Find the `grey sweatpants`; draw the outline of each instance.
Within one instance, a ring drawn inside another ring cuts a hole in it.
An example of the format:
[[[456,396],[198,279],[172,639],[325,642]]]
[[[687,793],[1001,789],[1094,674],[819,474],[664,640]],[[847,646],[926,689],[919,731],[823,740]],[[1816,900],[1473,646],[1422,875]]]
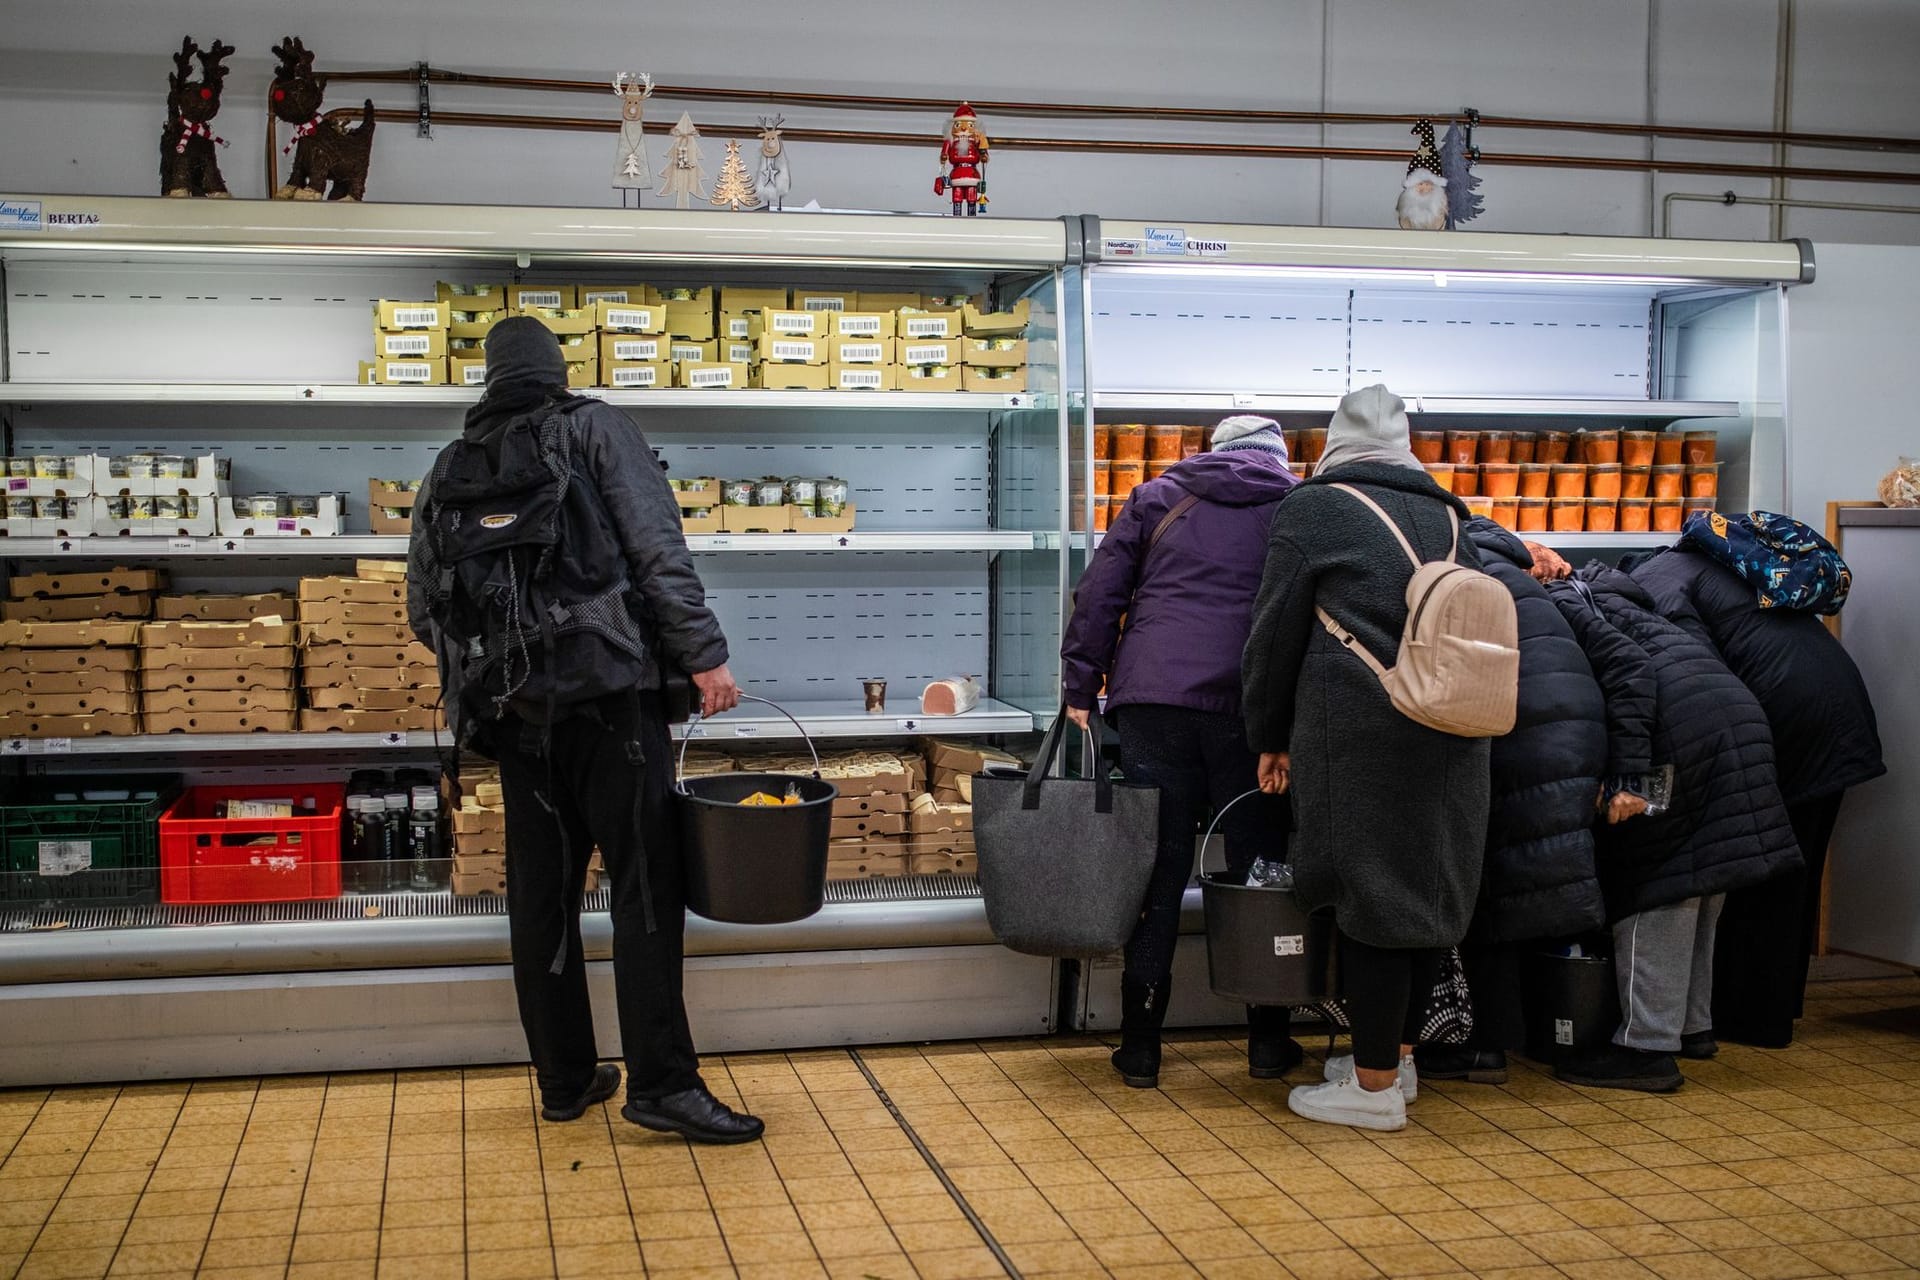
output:
[[[1616,976],[1623,1021],[1613,1040],[1617,1045],[1669,1054],[1679,1050],[1682,1036],[1712,1029],[1712,991],[1715,936],[1725,894],[1692,898],[1625,917],[1613,926]]]

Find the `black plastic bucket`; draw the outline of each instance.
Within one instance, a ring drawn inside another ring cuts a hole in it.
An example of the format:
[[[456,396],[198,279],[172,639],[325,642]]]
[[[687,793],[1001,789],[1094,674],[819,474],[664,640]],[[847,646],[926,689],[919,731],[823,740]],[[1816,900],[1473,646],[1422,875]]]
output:
[[[1607,1046],[1620,1022],[1620,1011],[1613,959],[1590,956],[1574,957],[1545,953],[1534,955],[1522,974],[1528,1057],[1553,1065],[1566,1056]]]
[[[687,906],[697,914],[716,921],[744,924],[770,924],[797,921],[818,912],[824,901],[832,810],[838,788],[816,776],[812,776],[759,773],[733,773],[679,780],[677,787]],[[775,806],[743,806],[740,802],[758,791],[782,797],[790,786],[799,790],[800,804]]]
[[[1217,996],[1242,1003],[1269,1006],[1293,1006],[1318,1002],[1340,995],[1334,961],[1336,932],[1331,915],[1311,915],[1301,908],[1291,890],[1268,886],[1239,884],[1209,872],[1200,877],[1206,928],[1210,986]]]

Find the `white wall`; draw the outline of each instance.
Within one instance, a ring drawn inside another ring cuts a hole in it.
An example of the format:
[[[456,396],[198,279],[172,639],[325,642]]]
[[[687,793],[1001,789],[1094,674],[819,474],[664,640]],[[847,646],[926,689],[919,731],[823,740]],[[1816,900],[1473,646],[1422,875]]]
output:
[[[152,192],[169,54],[184,33],[242,46],[219,131],[234,141],[221,162],[238,195],[263,195],[261,105],[274,43],[287,29],[304,35],[324,68],[400,68],[422,59],[442,68],[599,79],[620,68],[650,69],[661,81],[936,96],[1367,111],[1445,110],[1471,104],[1490,114],[1771,127],[1780,0],[1422,0],[1222,0],[1178,7],[1146,0],[973,0],[965,6],[740,0],[721,6],[584,0],[558,9],[511,0],[341,0],[299,8],[233,0],[71,0],[63,4],[9,4],[0,35],[0,184],[13,191]],[[1399,164],[1074,154],[1004,146],[991,169],[995,213],[1038,216],[1085,211],[1140,217],[1388,226]],[[423,142],[405,125],[382,125],[371,187],[374,199],[611,204],[612,99],[436,90],[440,106],[607,116],[609,135],[447,129]],[[1920,5],[1907,0],[1795,0],[1790,123],[1795,128],[1906,135],[1920,132]],[[1658,197],[1670,191],[1765,193],[1764,180],[1486,166],[1483,229],[1645,234],[1658,229]],[[834,207],[936,210],[931,150],[796,144],[796,195]],[[1920,217],[1795,211],[1785,233],[1853,242],[1920,243]],[[1492,151],[1645,156],[1645,140],[1487,129],[1480,140]],[[1322,129],[1179,129],[1121,120],[1087,129],[1104,137],[1315,142]],[[1675,233],[1719,238],[1769,235],[1765,209],[1678,205]],[[784,109],[790,124],[935,132],[940,117]],[[1920,206],[1920,186],[1799,184],[1796,193]],[[1332,144],[1405,149],[1411,140],[1399,127],[1325,129]],[[1663,141],[1660,158],[1762,160],[1764,149]],[[1920,169],[1920,160],[1822,151],[1793,158],[1827,167]],[[995,137],[1067,132],[1064,121],[986,118]],[[715,123],[751,123],[754,107],[699,106],[696,117]],[[410,108],[407,88],[377,86],[380,106]],[[353,86],[341,85],[329,105],[353,102]]]

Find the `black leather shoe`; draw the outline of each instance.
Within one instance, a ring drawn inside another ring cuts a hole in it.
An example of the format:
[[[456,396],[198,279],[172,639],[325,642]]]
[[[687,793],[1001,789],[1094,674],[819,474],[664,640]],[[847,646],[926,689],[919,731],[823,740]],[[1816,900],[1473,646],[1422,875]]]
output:
[[[681,1134],[692,1141],[710,1144],[737,1144],[758,1140],[764,1132],[764,1122],[755,1117],[735,1112],[715,1098],[703,1085],[653,1100],[630,1099],[623,1108],[621,1115],[630,1122],[652,1131]]]
[[[1415,1049],[1416,1068],[1420,1079],[1445,1080],[1465,1080],[1472,1083],[1494,1085],[1507,1083],[1509,1077],[1505,1052],[1498,1050],[1483,1050],[1464,1045],[1417,1045]]]
[[[543,1103],[541,1114],[543,1119],[552,1122],[568,1122],[579,1118],[593,1107],[613,1096],[618,1090],[622,1079],[620,1067],[610,1064],[604,1064],[597,1067],[591,1083],[577,1098],[565,1104]]]
[[[1680,1055],[1686,1059],[1699,1061],[1710,1060],[1717,1056],[1718,1046],[1714,1031],[1710,1030],[1682,1036]]]
[[[1268,1007],[1249,1005],[1247,1009],[1248,1023],[1248,1075],[1254,1079],[1280,1079],[1304,1061],[1304,1049],[1290,1037],[1290,1011],[1284,1007]]]
[[[1684,1078],[1672,1055],[1616,1046],[1609,1047],[1562,1063],[1556,1070],[1556,1076],[1564,1082],[1593,1088],[1609,1088],[1658,1093],[1673,1092],[1682,1086]]]
[[[1150,1042],[1124,1042],[1110,1056],[1110,1063],[1128,1087],[1138,1089],[1152,1089],[1157,1087],[1161,1055],[1160,1043],[1156,1039]]]

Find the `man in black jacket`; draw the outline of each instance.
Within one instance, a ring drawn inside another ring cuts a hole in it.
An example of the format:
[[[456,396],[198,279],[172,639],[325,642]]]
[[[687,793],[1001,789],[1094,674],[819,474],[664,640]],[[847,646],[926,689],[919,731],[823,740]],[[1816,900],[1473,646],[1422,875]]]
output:
[[[500,699],[505,711],[486,722],[488,752],[498,758],[507,811],[508,912],[516,994],[542,1097],[542,1117],[554,1122],[576,1119],[620,1089],[620,1068],[599,1063],[578,917],[590,847],[600,848],[610,877],[617,1013],[627,1070],[626,1119],[641,1126],[705,1142],[736,1143],[759,1138],[763,1122],[729,1110],[702,1083],[682,997],[684,893],[671,794],[674,766],[662,695],[661,658],[692,674],[707,716],[733,708],[739,700],[723,636],[691,561],[672,491],[647,442],[629,418],[601,402],[570,396],[558,340],[533,318],[509,318],[488,333],[486,395],[468,414],[463,438],[499,468],[508,429],[530,425],[544,450],[570,459],[569,486],[589,486],[626,563],[628,617],[603,617],[596,624],[614,636],[648,638],[631,692],[558,706],[535,699]],[[435,484],[448,476],[450,448],[436,463],[416,502],[410,551],[409,612],[415,634],[439,653],[443,673],[460,672],[466,658],[443,632],[463,539],[484,532],[436,524]],[[462,689],[450,678],[446,697],[457,705]]]

